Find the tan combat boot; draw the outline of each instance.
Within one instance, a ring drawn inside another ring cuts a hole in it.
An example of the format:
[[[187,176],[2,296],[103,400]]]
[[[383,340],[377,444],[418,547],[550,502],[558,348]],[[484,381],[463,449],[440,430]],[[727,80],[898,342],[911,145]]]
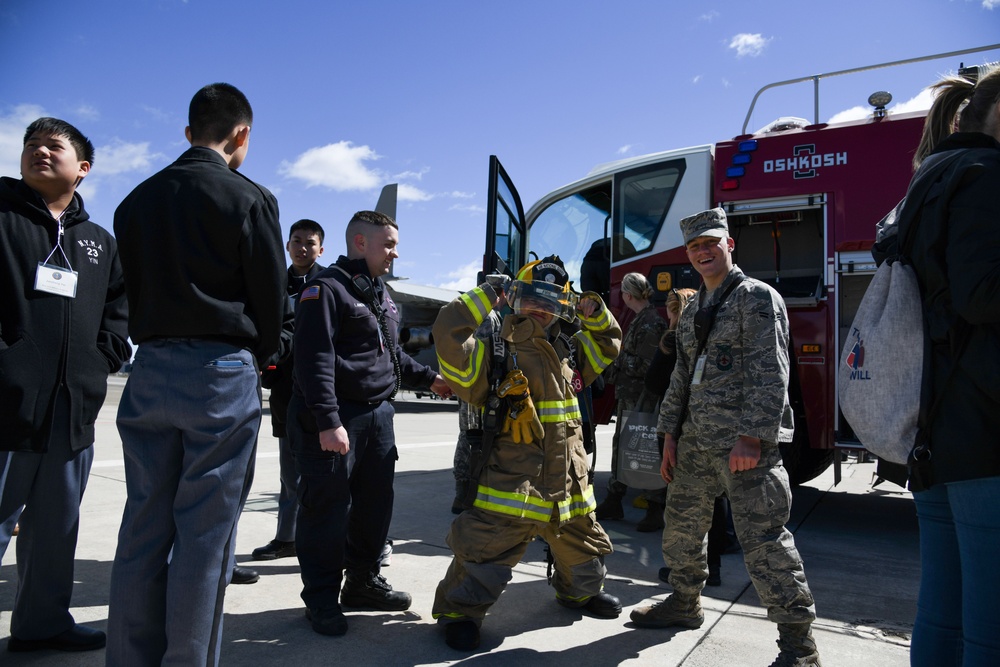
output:
[[[700,603],[700,597],[684,598],[675,593],[673,593],[663,601],[651,606],[641,607],[632,611],[630,615],[631,621],[640,627],[661,628],[676,626],[693,629],[701,627],[704,622],[704,616]]]
[[[779,636],[777,643],[780,650],[779,654],[770,667],[821,667],[820,658],[816,644],[811,634],[810,623],[797,623],[793,624],[778,624]]]

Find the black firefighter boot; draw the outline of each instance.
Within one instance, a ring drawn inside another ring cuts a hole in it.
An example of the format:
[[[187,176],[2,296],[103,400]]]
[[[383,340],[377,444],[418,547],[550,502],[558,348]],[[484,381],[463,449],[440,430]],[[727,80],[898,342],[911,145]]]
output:
[[[609,490],[608,494],[602,502],[596,507],[595,512],[596,517],[599,521],[607,519],[620,519],[624,518],[624,511],[622,503],[624,494],[613,490]]]
[[[810,630],[811,623],[778,623],[779,638],[777,641],[780,653],[770,667],[822,667],[817,647]]]
[[[642,532],[653,532],[664,529],[665,524],[664,519],[665,505],[650,499],[647,499],[648,504],[645,515],[638,523],[636,527],[637,531]]]

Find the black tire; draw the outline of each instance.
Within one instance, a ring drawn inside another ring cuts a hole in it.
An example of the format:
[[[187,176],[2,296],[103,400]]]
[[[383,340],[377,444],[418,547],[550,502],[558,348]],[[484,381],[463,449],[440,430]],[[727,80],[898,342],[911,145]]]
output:
[[[797,426],[794,440],[789,443],[781,443],[780,448],[784,466],[788,473],[791,486],[798,486],[815,478],[824,472],[832,463],[836,449],[814,449],[809,447],[807,435],[800,437],[800,432],[806,432],[805,423]]]

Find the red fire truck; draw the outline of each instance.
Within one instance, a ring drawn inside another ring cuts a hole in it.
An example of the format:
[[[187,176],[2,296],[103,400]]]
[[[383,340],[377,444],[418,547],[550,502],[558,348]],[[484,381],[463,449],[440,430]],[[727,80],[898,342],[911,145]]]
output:
[[[678,223],[681,218],[717,205],[725,208],[736,247],[733,259],[747,275],[767,282],[785,298],[790,320],[792,373],[790,395],[795,414],[795,441],[783,449],[784,463],[794,484],[810,480],[829,466],[837,449],[864,449],[838,408],[836,367],[857,306],[876,268],[870,253],[877,222],[903,197],[912,174],[911,161],[922,131],[924,113],[888,115],[886,93],[875,93],[869,100],[875,110],[864,120],[833,124],[807,120],[783,118],[753,134],[743,133],[729,141],[662,152],[599,166],[581,179],[545,195],[524,214],[516,189],[495,155],[490,158],[487,243],[483,269],[488,273],[503,265],[513,272],[529,258],[557,254],[564,260],[575,287],[603,292],[624,330],[633,316],[620,299],[620,282],[627,272],[643,273],[655,289],[654,302],[662,307],[671,288],[698,287],[701,278],[688,263]],[[992,46],[798,79],[769,86],[813,80],[817,88],[821,78],[893,65],[999,48]],[[611,400],[597,405],[598,421],[607,422],[612,412]]]

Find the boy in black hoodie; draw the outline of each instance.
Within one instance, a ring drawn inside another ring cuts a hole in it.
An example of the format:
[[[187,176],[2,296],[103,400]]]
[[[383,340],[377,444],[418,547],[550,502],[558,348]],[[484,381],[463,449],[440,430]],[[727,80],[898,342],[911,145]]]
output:
[[[27,126],[21,158],[22,179],[0,178],[0,559],[5,554],[16,522],[20,523],[17,554],[18,582],[7,649],[16,652],[49,649],[74,651],[103,648],[106,633],[76,624],[68,608],[72,594],[80,505],[93,460],[94,425],[106,394],[108,373],[116,372],[132,354],[127,339],[127,307],[116,241],[106,230],[91,222],[76,189],[93,165],[94,145],[73,126],[55,118],[41,118]]]

